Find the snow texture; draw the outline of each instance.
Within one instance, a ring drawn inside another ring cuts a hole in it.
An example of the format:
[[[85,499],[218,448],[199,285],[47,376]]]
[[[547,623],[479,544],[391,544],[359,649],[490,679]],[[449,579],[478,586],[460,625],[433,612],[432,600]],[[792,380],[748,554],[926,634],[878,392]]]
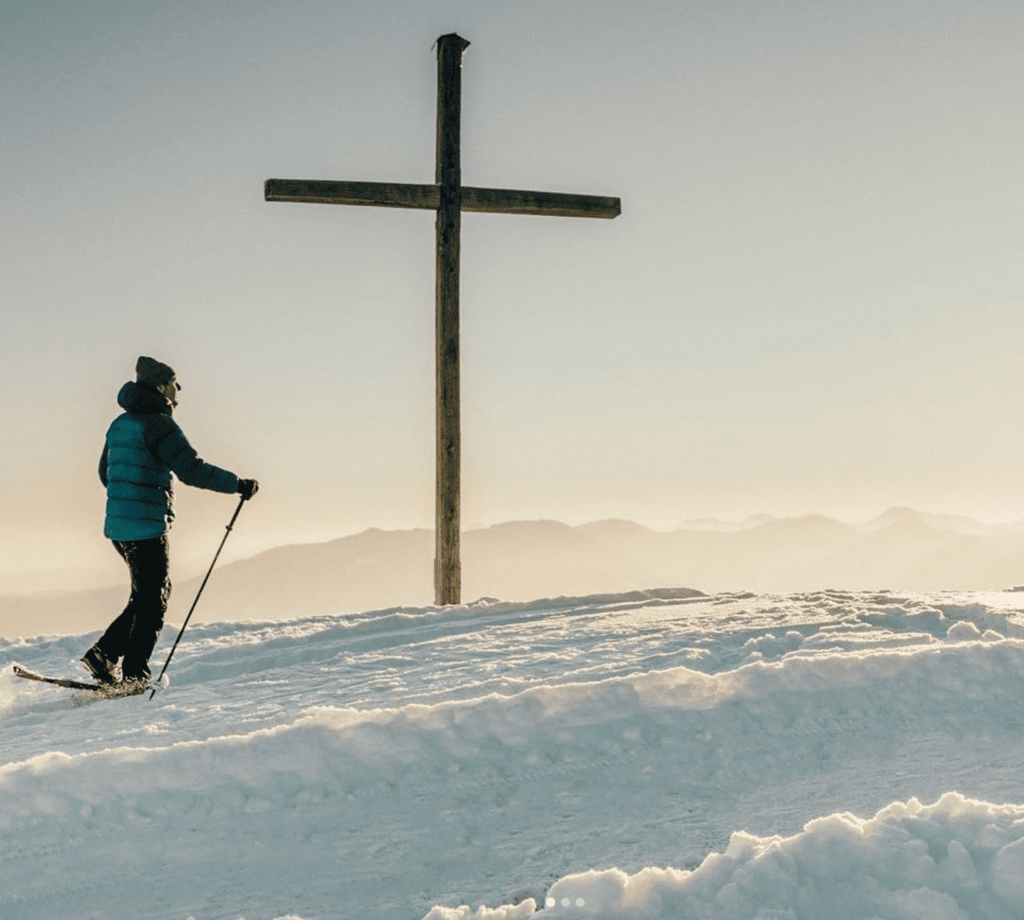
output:
[[[97,635],[0,640],[0,917],[99,919],[141,915],[154,920],[327,920],[509,920],[526,917],[769,920],[1007,920],[1024,916],[1024,689],[1024,598],[1018,593],[908,595],[882,592],[707,596],[681,589],[512,603],[488,599],[456,608],[409,608],[281,621],[204,624],[188,630],[158,695],[112,700],[20,680],[10,672],[13,661],[46,673],[80,676],[77,659]],[[160,664],[177,630],[169,626],[153,661]]]

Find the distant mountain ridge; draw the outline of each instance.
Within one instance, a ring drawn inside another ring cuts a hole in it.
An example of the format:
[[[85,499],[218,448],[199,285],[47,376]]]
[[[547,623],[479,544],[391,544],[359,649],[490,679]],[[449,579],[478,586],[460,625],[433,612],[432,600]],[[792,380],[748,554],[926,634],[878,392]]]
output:
[[[507,522],[462,534],[463,599],[468,602],[484,596],[518,600],[685,586],[711,593],[723,591],[792,592],[826,589],[998,590],[1024,583],[1024,523],[985,524],[966,518],[894,508],[870,521],[854,526],[819,514],[790,518],[758,517],[740,525],[657,531],[627,520],[604,520],[573,526],[550,520]],[[369,530],[322,543],[281,546],[216,569],[196,613],[197,620],[268,619],[405,606],[425,606],[433,602],[433,532],[425,529],[398,531]],[[0,635],[5,638],[103,627],[125,603],[126,586],[63,593],[0,595]],[[198,578],[176,583],[168,620],[181,620],[200,583]]]
[[[893,506],[881,514],[865,522],[851,524],[854,528],[864,530],[877,530],[908,519],[919,521],[940,530],[952,530],[964,533],[995,534],[1024,533],[1024,521],[988,523],[979,521],[964,515],[942,514],[921,512],[905,506]],[[799,520],[817,515],[810,514],[802,516],[783,518],[767,514],[751,515],[742,521],[731,521],[709,517],[690,519],[681,522],[674,530],[719,531],[732,531],[743,530],[780,520]]]

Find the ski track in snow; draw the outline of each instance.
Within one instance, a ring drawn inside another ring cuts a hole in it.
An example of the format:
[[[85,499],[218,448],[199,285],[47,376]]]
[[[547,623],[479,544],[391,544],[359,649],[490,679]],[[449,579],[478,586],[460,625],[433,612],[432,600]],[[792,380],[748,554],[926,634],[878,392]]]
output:
[[[15,661],[47,674],[80,675],[77,659],[97,635],[0,640],[0,916],[110,918],[141,912],[158,920],[247,920],[360,918],[453,920],[544,917],[905,918],[1024,917],[1024,709],[1024,594],[823,592],[789,596],[727,594],[709,597],[681,589],[515,603],[486,599],[457,608],[408,608],[283,621],[204,624],[187,631],[169,671],[172,685],[155,696],[112,700],[18,680],[9,667]],[[177,630],[169,625],[153,660],[161,665]]]

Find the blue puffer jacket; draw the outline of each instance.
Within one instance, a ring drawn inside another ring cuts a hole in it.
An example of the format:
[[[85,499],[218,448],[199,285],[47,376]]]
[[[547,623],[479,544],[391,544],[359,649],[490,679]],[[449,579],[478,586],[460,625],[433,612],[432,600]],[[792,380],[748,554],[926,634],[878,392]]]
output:
[[[116,401],[126,411],[110,425],[99,466],[100,478],[107,490],[106,514],[104,532],[106,537],[121,542],[147,539],[159,536],[168,530],[173,519],[173,491],[170,472],[187,485],[225,493],[236,492],[238,484],[237,475],[202,461],[171,416],[172,406],[166,398],[149,387],[129,381],[120,390]]]

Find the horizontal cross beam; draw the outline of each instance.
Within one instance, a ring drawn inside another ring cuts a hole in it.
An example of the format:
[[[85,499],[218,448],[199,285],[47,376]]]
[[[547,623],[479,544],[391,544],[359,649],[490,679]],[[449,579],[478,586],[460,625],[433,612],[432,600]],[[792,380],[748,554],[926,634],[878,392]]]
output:
[[[310,180],[267,179],[265,183],[265,201],[274,201],[391,207],[437,210],[440,204],[440,191],[438,185]],[[493,189],[461,186],[461,211],[570,217],[614,218],[622,212],[619,198],[562,193]]]

